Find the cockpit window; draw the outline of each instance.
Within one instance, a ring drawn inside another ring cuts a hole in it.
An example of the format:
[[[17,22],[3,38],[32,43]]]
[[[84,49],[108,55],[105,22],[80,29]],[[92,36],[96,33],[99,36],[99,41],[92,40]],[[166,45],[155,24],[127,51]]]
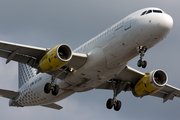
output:
[[[162,13],[162,11],[160,10],[153,10],[154,13]]]
[[[141,15],[141,16],[145,14],[147,11],[144,11]]]
[[[152,13],[152,10],[149,10],[146,14]]]
[[[146,14],[153,13],[151,12],[156,13],[164,13],[160,10],[147,10],[149,11],[145,11],[140,15],[142,16]]]

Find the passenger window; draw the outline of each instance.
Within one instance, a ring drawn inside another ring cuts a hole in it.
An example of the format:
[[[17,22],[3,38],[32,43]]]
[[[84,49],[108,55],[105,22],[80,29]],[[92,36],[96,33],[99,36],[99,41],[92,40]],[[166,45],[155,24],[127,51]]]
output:
[[[146,14],[152,13],[152,10],[149,10]]]
[[[154,13],[162,13],[162,11],[160,10],[153,10]]]
[[[141,15],[141,16],[145,14],[147,11],[144,11]]]

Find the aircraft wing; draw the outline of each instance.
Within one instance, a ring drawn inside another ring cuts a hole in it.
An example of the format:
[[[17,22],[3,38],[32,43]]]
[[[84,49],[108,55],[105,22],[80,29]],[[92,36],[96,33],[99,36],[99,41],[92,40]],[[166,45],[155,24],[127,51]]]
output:
[[[38,47],[24,45],[12,43],[10,42],[0,41],[0,57],[6,58],[7,59],[6,63],[10,62],[12,60],[18,62],[27,64],[35,68],[37,68],[38,64],[40,60],[50,49],[46,48],[42,48]],[[86,54],[76,53],[72,53],[72,58],[66,66],[67,67],[73,68],[76,69],[81,68],[79,67],[83,66],[87,59],[87,55]],[[62,79],[65,75],[65,73],[61,74],[63,75],[58,75],[59,73],[59,72],[63,72],[61,70],[57,70],[49,73],[47,74],[53,74],[55,77],[57,74],[58,76],[58,78]]]
[[[0,41],[0,57],[6,58],[7,59],[6,63],[10,62],[10,60],[12,60],[23,63],[27,63],[28,65],[32,66],[36,63],[34,62],[47,52],[47,49],[43,48],[36,47],[23,45],[19,44],[12,43],[3,41]]]
[[[121,81],[121,84],[119,84],[119,89],[126,91],[132,91],[132,86],[136,83],[143,77],[144,77],[145,74],[134,69],[128,66],[126,66],[121,73],[116,76],[117,77],[111,78],[115,81]],[[163,102],[166,102],[168,100],[173,100],[174,97],[180,97],[180,89],[177,88],[170,85],[166,84],[162,89],[157,92],[151,95],[153,96],[161,98],[163,98]],[[111,79],[110,81],[108,81],[97,88],[95,89],[102,89],[113,90],[112,83]],[[115,84],[114,82],[113,84]]]
[[[12,91],[10,90],[6,90],[0,89],[0,96],[11,99],[15,98],[19,96],[19,92]]]

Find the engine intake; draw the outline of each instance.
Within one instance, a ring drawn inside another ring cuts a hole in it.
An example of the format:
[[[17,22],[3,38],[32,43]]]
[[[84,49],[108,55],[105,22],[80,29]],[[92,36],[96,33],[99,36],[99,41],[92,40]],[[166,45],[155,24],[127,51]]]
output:
[[[162,70],[155,70],[149,73],[146,73],[146,75],[138,81],[136,85],[134,87],[132,91],[133,95],[137,97],[142,97],[146,95],[150,95],[160,90],[167,84],[168,78],[167,74]]]
[[[64,66],[71,60],[72,56],[72,52],[71,48],[67,45],[63,44],[59,45],[57,45],[57,46],[53,48],[45,54],[42,58],[39,63],[39,67],[41,72],[49,72],[54,71]]]
[[[161,70],[156,70],[152,72],[151,71],[150,78],[151,82],[154,87],[162,89],[160,88],[164,87],[167,82],[168,81],[167,76],[165,72]]]
[[[62,61],[67,62],[72,58],[72,52],[70,47],[66,45],[59,45],[57,48],[57,53],[58,51],[57,58],[58,58]]]

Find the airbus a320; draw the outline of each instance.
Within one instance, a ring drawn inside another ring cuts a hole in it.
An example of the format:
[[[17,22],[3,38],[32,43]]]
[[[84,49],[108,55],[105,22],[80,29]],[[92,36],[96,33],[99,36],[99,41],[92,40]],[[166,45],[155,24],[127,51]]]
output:
[[[153,70],[148,73],[143,73],[132,68],[127,65],[130,60],[139,55],[139,60],[135,64],[139,67],[146,68],[147,62],[143,58],[147,50],[151,48],[165,38],[173,26],[173,20],[171,16],[167,14],[161,9],[152,7],[139,10],[129,15],[82,45],[76,49],[72,51],[70,47],[66,44],[60,44],[51,49],[30,46],[12,43],[10,42],[0,41],[0,57],[7,59],[5,63],[9,63],[12,60],[18,62],[18,76],[19,90],[16,91],[0,89],[0,96],[10,99],[9,106],[15,106],[19,107],[40,105],[46,107],[56,109],[63,109],[60,105],[55,104],[55,102],[59,101],[77,92],[83,92],[95,89],[106,89],[114,91],[113,97],[108,99],[106,105],[108,109],[114,108],[114,110],[119,111],[121,107],[121,101],[116,98],[121,91],[131,91],[135,97],[143,97],[149,95],[162,98],[164,103],[168,100],[173,100],[174,97],[180,97],[180,89],[167,84],[168,80],[168,77],[166,72],[160,69]]]

